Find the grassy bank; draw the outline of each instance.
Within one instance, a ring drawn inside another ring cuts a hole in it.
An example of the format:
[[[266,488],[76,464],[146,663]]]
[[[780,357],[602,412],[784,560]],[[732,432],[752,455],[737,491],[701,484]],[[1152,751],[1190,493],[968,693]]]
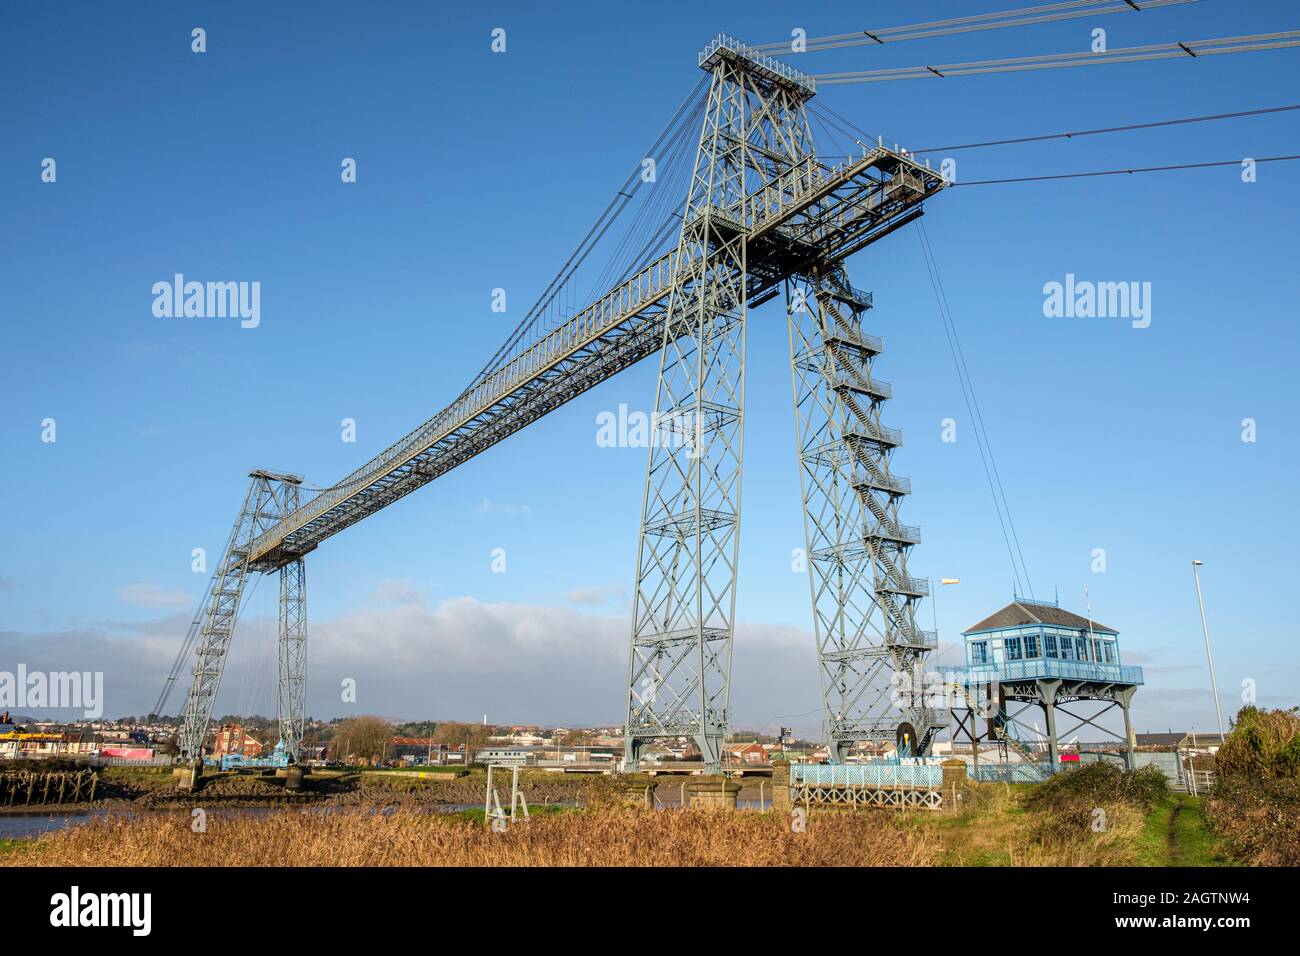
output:
[[[647,865],[914,865],[1023,866],[1216,865],[1225,861],[1217,839],[1207,828],[1197,799],[1169,792],[1159,774],[1126,772],[1106,765],[1092,765],[1036,786],[993,783],[967,786],[956,809],[935,813],[813,808],[804,832],[796,832],[790,811],[625,810],[626,783],[610,778],[581,781],[592,786],[579,808],[547,807],[530,791],[533,817],[498,834],[485,827],[482,810],[430,814],[424,797],[463,782],[481,800],[483,781],[478,775],[455,781],[396,780],[417,796],[385,802],[370,794],[363,805],[311,807],[253,816],[210,812],[207,833],[191,833],[189,814],[108,818],[8,846],[0,863],[51,865],[387,865]],[[369,778],[392,798],[393,777]],[[525,780],[526,792],[546,783],[549,774]]]

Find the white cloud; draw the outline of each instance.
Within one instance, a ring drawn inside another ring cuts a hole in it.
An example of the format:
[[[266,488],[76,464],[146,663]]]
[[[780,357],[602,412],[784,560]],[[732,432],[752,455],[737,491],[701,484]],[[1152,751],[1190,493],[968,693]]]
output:
[[[629,622],[626,614],[599,615],[573,607],[495,603],[460,596],[431,606],[410,582],[394,581],[376,588],[388,603],[308,623],[308,710],[316,718],[375,712],[389,717],[478,720],[485,711],[493,722],[569,725],[620,724],[625,716]],[[106,715],[141,714],[151,709],[189,625],[189,614],[174,613],[151,622],[106,622],[91,628],[53,633],[0,632],[0,662],[23,662],[32,670],[104,671]],[[818,732],[820,692],[813,636],[803,628],[741,622],[737,627],[731,688],[732,727],[755,730],[785,724],[807,735]],[[215,713],[273,713],[276,675],[276,621],[269,615],[240,619]],[[1134,723],[1136,730],[1211,729],[1214,709],[1208,691],[1144,687],[1135,698]],[[349,676],[357,681],[357,704],[342,703],[339,683]],[[188,661],[181,686],[174,688],[168,712],[177,713],[188,686]],[[1260,694],[1263,706],[1289,706],[1296,701]],[[1224,696],[1225,718],[1239,706]]]
[[[394,605],[417,604],[423,603],[425,598],[424,592],[409,579],[383,579],[375,583],[373,590],[373,597],[376,602],[383,605]]]
[[[142,607],[162,609],[175,609],[192,606],[195,602],[194,596],[182,590],[161,587],[151,583],[137,583],[117,588],[118,600],[130,605]]]
[[[533,513],[528,505],[512,505],[499,502],[495,502],[485,496],[474,510],[479,513],[488,514],[500,514],[508,516],[519,516],[530,517]]]
[[[603,605],[607,602],[613,600],[620,600],[625,607],[628,603],[628,596],[625,588],[617,586],[605,586],[601,587],[581,587],[570,590],[566,595],[566,600],[571,604],[595,606]]]

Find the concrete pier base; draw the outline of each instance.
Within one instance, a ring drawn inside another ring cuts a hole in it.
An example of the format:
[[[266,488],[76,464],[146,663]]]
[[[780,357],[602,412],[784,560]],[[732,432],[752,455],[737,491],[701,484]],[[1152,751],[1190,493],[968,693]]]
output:
[[[655,792],[657,784],[654,780],[646,784],[630,784],[625,789],[625,805],[631,807],[653,809],[655,805]]]
[[[192,791],[198,788],[202,774],[202,764],[187,764],[174,767],[172,774],[178,790],[187,791]]]
[[[689,803],[692,808],[713,809],[735,809],[737,805],[737,798],[742,786],[729,780],[698,780],[688,784]]]

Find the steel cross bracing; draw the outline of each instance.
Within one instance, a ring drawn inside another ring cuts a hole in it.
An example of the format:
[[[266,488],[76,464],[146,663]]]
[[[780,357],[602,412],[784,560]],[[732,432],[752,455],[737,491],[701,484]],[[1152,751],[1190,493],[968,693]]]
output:
[[[804,510],[807,561],[824,703],[824,728],[833,763],[841,763],[846,747],[856,741],[892,738],[921,753],[944,721],[925,706],[923,666],[926,654],[937,646],[937,634],[918,628],[915,605],[928,591],[928,582],[909,576],[907,562],[909,549],[920,541],[920,529],[900,523],[899,504],[910,491],[910,480],[890,472],[891,453],[902,441],[901,433],[882,424],[882,404],[893,395],[891,386],[875,377],[872,367],[884,344],[862,330],[862,318],[873,303],[870,294],[854,289],[841,265],[829,264],[812,275],[792,277],[787,292],[797,443]]]
[[[770,227],[768,210],[784,210],[806,170],[819,169],[804,104],[814,91],[797,73],[777,71],[741,45],[719,39],[701,57],[712,78],[673,274],[647,472],[632,624],[624,767],[634,768],[647,741],[666,736],[692,736],[707,768],[719,767],[728,714],[740,517],[744,411],[745,325],[747,306],[768,296],[752,296],[749,284],[781,279],[806,283],[805,274],[820,276],[816,303],[833,311],[828,275],[843,283],[842,300],[852,302],[847,280],[833,267],[847,254],[825,224],[847,222],[862,214],[852,198],[836,197],[833,215],[819,207]],[[825,690],[836,750],[849,740],[895,734],[901,723],[924,727],[924,742],[911,730],[911,746],[923,748],[939,721],[930,721],[922,702],[899,709],[889,697],[895,669],[919,678],[926,647],[914,624],[913,595],[891,592],[912,582],[906,575],[906,541],[889,541],[882,533],[900,534],[894,496],[881,505],[866,488],[859,492],[880,514],[870,523],[856,514],[847,538],[858,555],[838,555],[841,574],[850,562],[868,592],[840,589],[836,631],[819,634],[823,668],[835,678]],[[872,393],[868,352],[856,351],[832,337],[826,346],[828,361],[814,368],[824,387],[823,405],[832,417],[852,416],[856,424],[820,436],[856,452],[848,437],[879,426],[880,393]],[[873,624],[868,604],[845,609],[842,601],[867,598],[879,607],[874,641],[867,630]],[[918,169],[918,197],[942,184]],[[805,488],[806,510],[814,524],[818,504]],[[862,451],[864,466],[887,460],[888,449],[873,457]]]
[[[1047,772],[1054,772],[1059,766],[1061,743],[1086,727],[1096,734],[1094,742],[1104,742],[1118,736],[1098,720],[1115,708],[1121,712],[1124,728],[1121,739],[1125,763],[1131,769],[1134,765],[1134,740],[1130,709],[1138,685],[1125,681],[1052,678],[1027,678],[995,682],[956,680],[948,686],[948,714],[953,730],[953,740],[964,739],[970,743],[978,766],[978,748],[981,740],[997,741],[1005,754],[1007,749],[1015,750],[1024,762],[1035,763],[1044,756]],[[1044,720],[1042,731],[1029,724],[1023,714],[1041,710]],[[1061,714],[1076,722],[1063,728],[1057,724]],[[1083,715],[1068,708],[1084,704],[1091,712]],[[986,731],[979,731],[978,719],[985,719]],[[1015,711],[1009,707],[1010,702],[1021,704]]]
[[[213,578],[196,647],[196,658],[179,734],[179,748],[182,754],[193,759],[200,755],[250,570],[251,541],[298,506],[301,477],[260,470],[252,472],[248,491]],[[303,686],[301,670],[305,624],[302,602],[306,595],[300,572],[292,595],[293,613],[285,614],[286,588],[281,584],[280,662],[281,704],[299,703]],[[282,743],[290,744],[283,736],[287,724],[297,725],[297,741],[301,743],[302,707],[295,721],[281,711]],[[298,667],[298,681],[286,681],[286,669],[292,665]],[[296,695],[285,696],[286,687],[296,685]],[[294,649],[286,655],[285,643],[292,643]]]
[[[645,536],[684,541],[681,571],[695,574],[699,587],[680,575],[667,593],[696,595],[694,611],[674,607],[678,624],[688,621],[701,673],[729,661],[739,492],[744,310],[777,296],[785,279],[822,270],[921,215],[922,202],[945,184],[935,171],[885,147],[864,150],[858,159],[830,167],[817,162],[802,105],[815,93],[811,80],[725,36],[701,53],[701,67],[714,75],[679,248],[649,264],[527,347],[512,352],[444,409],[338,483],[293,506],[244,504],[205,611],[182,746],[191,759],[199,753],[247,573],[273,571],[301,559],[322,541],[429,482],[642,359],[673,348],[661,374],[659,411],[687,413],[706,453],[688,467],[677,454],[650,465],[650,477],[678,473],[679,491],[664,488],[665,501],[690,502],[682,524],[680,507],[665,505],[660,518],[643,522],[643,560],[647,554]],[[666,720],[662,726],[697,727],[715,741],[727,722],[725,689],[690,691],[704,719]],[[292,686],[301,653],[281,668]],[[726,643],[706,638],[717,621],[727,634]],[[657,603],[648,585],[646,612]],[[660,564],[652,558],[641,571]]]
[[[306,663],[306,596],[305,561],[299,557],[280,568],[278,647],[277,718],[281,745],[287,756],[295,762],[300,759],[305,725]]]

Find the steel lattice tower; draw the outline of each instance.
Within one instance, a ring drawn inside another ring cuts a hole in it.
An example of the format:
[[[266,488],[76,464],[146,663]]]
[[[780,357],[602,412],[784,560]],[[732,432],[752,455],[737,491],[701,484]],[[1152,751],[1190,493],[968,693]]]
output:
[[[907,576],[907,552],[920,533],[898,522],[898,500],[908,489],[888,475],[889,454],[902,438],[880,424],[880,408],[890,389],[870,376],[880,342],[861,331],[860,318],[871,298],[853,290],[843,272],[841,250],[773,248],[771,240],[750,249],[772,197],[765,184],[794,180],[817,163],[805,105],[815,90],[805,78],[736,44],[716,42],[700,59],[713,76],[675,261],[646,481],[633,613],[625,752],[627,766],[635,767],[644,742],[660,736],[692,736],[708,768],[718,768],[728,717],[742,483],[746,312],[751,301],[750,278],[785,273],[810,579],[829,739],[837,762],[846,742],[896,736],[922,751],[940,722],[930,719],[918,694],[924,657],[936,639],[916,628],[914,603],[926,594],[924,583]]]
[[[306,597],[305,562],[300,558],[286,564],[280,570],[278,646],[277,717],[281,745],[287,756],[295,762],[300,759],[305,725],[306,665]]]
[[[814,155],[804,104],[812,90],[790,78],[754,69],[754,61],[721,45],[701,62],[712,76],[674,267],[674,279],[665,327],[645,488],[633,610],[625,752],[628,766],[635,766],[644,741],[668,735],[693,736],[707,765],[717,767],[727,726],[741,503],[745,370],[745,325],[749,294],[748,232],[755,211],[751,194]]]
[[[250,473],[251,483],[237,521],[228,540],[212,584],[205,615],[198,639],[192,684],[186,700],[179,737],[179,750],[187,757],[198,758],[202,747],[250,571],[252,543],[280,520],[298,509],[301,477],[258,470]],[[305,564],[300,558],[281,566],[279,625],[279,673],[277,708],[282,746],[292,759],[299,759],[305,712]]]
[[[908,575],[907,559],[910,548],[920,541],[920,529],[899,522],[899,503],[910,491],[910,480],[890,473],[891,452],[902,442],[901,433],[881,423],[882,406],[892,395],[892,386],[873,375],[873,363],[884,347],[880,339],[862,330],[862,319],[872,304],[871,294],[852,288],[842,265],[831,263],[786,283],[798,456],[804,511],[807,562],[824,704],[824,729],[833,762],[842,762],[845,746],[855,741],[890,738],[914,752],[923,752],[942,722],[924,706],[924,656],[937,645],[937,634],[917,628],[915,603],[928,593],[928,582]]]

